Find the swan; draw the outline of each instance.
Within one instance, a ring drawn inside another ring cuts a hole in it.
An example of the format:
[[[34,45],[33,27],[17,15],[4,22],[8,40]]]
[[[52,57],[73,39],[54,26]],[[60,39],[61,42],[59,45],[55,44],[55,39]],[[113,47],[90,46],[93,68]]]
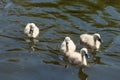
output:
[[[81,52],[70,51],[66,52],[65,55],[66,56],[67,56],[69,62],[76,65],[80,65],[87,66],[88,65],[87,62],[87,58],[89,58],[88,52],[87,48],[83,48],[79,51]]]
[[[65,37],[65,38],[61,45],[61,50],[64,54],[65,53],[68,51],[75,51],[76,50],[76,46],[73,41],[72,41],[70,37]],[[68,46],[69,46],[69,47],[68,48]]]
[[[93,35],[89,34],[84,34],[80,35],[80,43],[86,46],[91,49],[98,51],[99,51],[101,43],[102,43],[102,40],[100,34],[96,33],[92,34]]]
[[[33,39],[37,38],[39,34],[39,28],[33,23],[28,23],[25,28],[24,31],[24,32],[30,40]]]

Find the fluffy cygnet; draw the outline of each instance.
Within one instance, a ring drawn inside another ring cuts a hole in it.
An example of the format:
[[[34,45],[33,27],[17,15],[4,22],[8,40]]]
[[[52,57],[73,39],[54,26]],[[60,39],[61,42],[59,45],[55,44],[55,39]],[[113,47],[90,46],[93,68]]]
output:
[[[96,33],[92,35],[90,34],[84,34],[80,35],[80,43],[83,44],[89,48],[93,49],[97,51],[99,51],[102,40],[101,39],[100,34]]]
[[[76,46],[73,41],[72,41],[70,37],[65,37],[65,38],[61,45],[61,50],[64,54],[65,53],[68,51],[75,51],[76,50]]]
[[[39,34],[39,28],[33,23],[28,23],[25,28],[24,31],[24,33],[28,36],[26,37],[32,38],[36,38]]]
[[[65,53],[65,57],[66,55],[70,63],[72,63],[78,65],[82,65],[87,66],[87,58],[89,58],[88,52],[87,48],[83,48],[80,50],[80,54],[79,52],[71,51],[69,51]]]

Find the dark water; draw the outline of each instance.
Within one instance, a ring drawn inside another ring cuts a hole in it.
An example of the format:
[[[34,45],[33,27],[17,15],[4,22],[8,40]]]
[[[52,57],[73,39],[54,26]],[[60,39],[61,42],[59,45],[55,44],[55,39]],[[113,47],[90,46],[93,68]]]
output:
[[[118,0],[1,0],[0,3],[0,80],[119,80],[120,78],[120,1]],[[79,35],[83,33],[94,33],[96,32],[100,33],[102,38],[104,42],[101,47],[101,52],[98,52],[91,56],[94,56],[92,62],[89,63],[89,67],[83,68],[78,67],[70,65],[68,69],[65,69],[64,65],[66,63],[59,58],[63,55],[62,54],[59,50],[60,45],[63,40],[65,36],[70,36],[73,40],[77,46],[77,51],[79,51]],[[34,22],[40,29],[40,36],[38,37],[39,41],[35,46],[35,51],[31,51],[29,47],[29,44],[24,40],[25,36],[23,32],[25,25],[29,22]]]

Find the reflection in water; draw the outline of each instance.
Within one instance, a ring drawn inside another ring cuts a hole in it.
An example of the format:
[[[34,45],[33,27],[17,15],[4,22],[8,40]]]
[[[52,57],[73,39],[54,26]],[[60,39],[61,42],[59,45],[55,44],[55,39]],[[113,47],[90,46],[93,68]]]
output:
[[[59,62],[55,61],[49,61],[43,60],[44,63],[49,64],[60,65],[61,65]]]
[[[78,74],[78,75],[80,79],[81,80],[87,80],[88,75],[83,72],[84,68],[82,67],[80,67]]]
[[[102,54],[97,52],[92,52],[93,58],[92,56],[93,60],[92,63],[95,64],[103,64],[105,63],[101,62],[101,59],[100,61],[101,57],[95,55],[98,54]]]
[[[101,57],[96,56],[96,57],[93,62],[95,63],[93,64],[104,64],[104,63],[100,61],[100,59]]]
[[[33,39],[31,41],[30,39],[29,46],[32,51],[34,51],[35,50],[34,45],[35,47],[35,43]]]
[[[19,60],[17,59],[9,59],[6,61],[11,62],[19,62]]]
[[[35,51],[35,44],[39,42],[39,40],[31,38],[27,41],[29,44],[29,48],[33,51]]]

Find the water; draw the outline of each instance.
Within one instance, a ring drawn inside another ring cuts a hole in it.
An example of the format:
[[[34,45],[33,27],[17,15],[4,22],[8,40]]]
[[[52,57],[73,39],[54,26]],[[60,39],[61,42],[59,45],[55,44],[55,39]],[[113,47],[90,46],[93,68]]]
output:
[[[120,8],[119,0],[85,0],[87,1],[79,0],[23,0],[25,1],[17,0],[1,0],[0,3],[0,59],[0,79],[3,80],[118,80],[120,77],[119,75],[120,71],[120,17],[120,13],[119,6]],[[96,32],[100,33],[102,38],[104,42],[101,47],[101,52],[97,52],[96,54],[91,54],[93,61],[92,59],[89,63],[89,67],[83,68],[77,67],[71,64],[67,70],[64,66],[65,64],[66,63],[59,58],[63,55],[59,50],[60,45],[63,40],[65,36],[70,36],[73,40],[77,46],[77,50],[78,52],[80,47],[79,42],[79,35],[83,33],[94,33]],[[40,29],[40,36],[38,37],[39,41],[35,46],[35,51],[31,51],[27,42],[25,42],[25,36],[23,33],[24,28],[28,22],[34,22]]]

